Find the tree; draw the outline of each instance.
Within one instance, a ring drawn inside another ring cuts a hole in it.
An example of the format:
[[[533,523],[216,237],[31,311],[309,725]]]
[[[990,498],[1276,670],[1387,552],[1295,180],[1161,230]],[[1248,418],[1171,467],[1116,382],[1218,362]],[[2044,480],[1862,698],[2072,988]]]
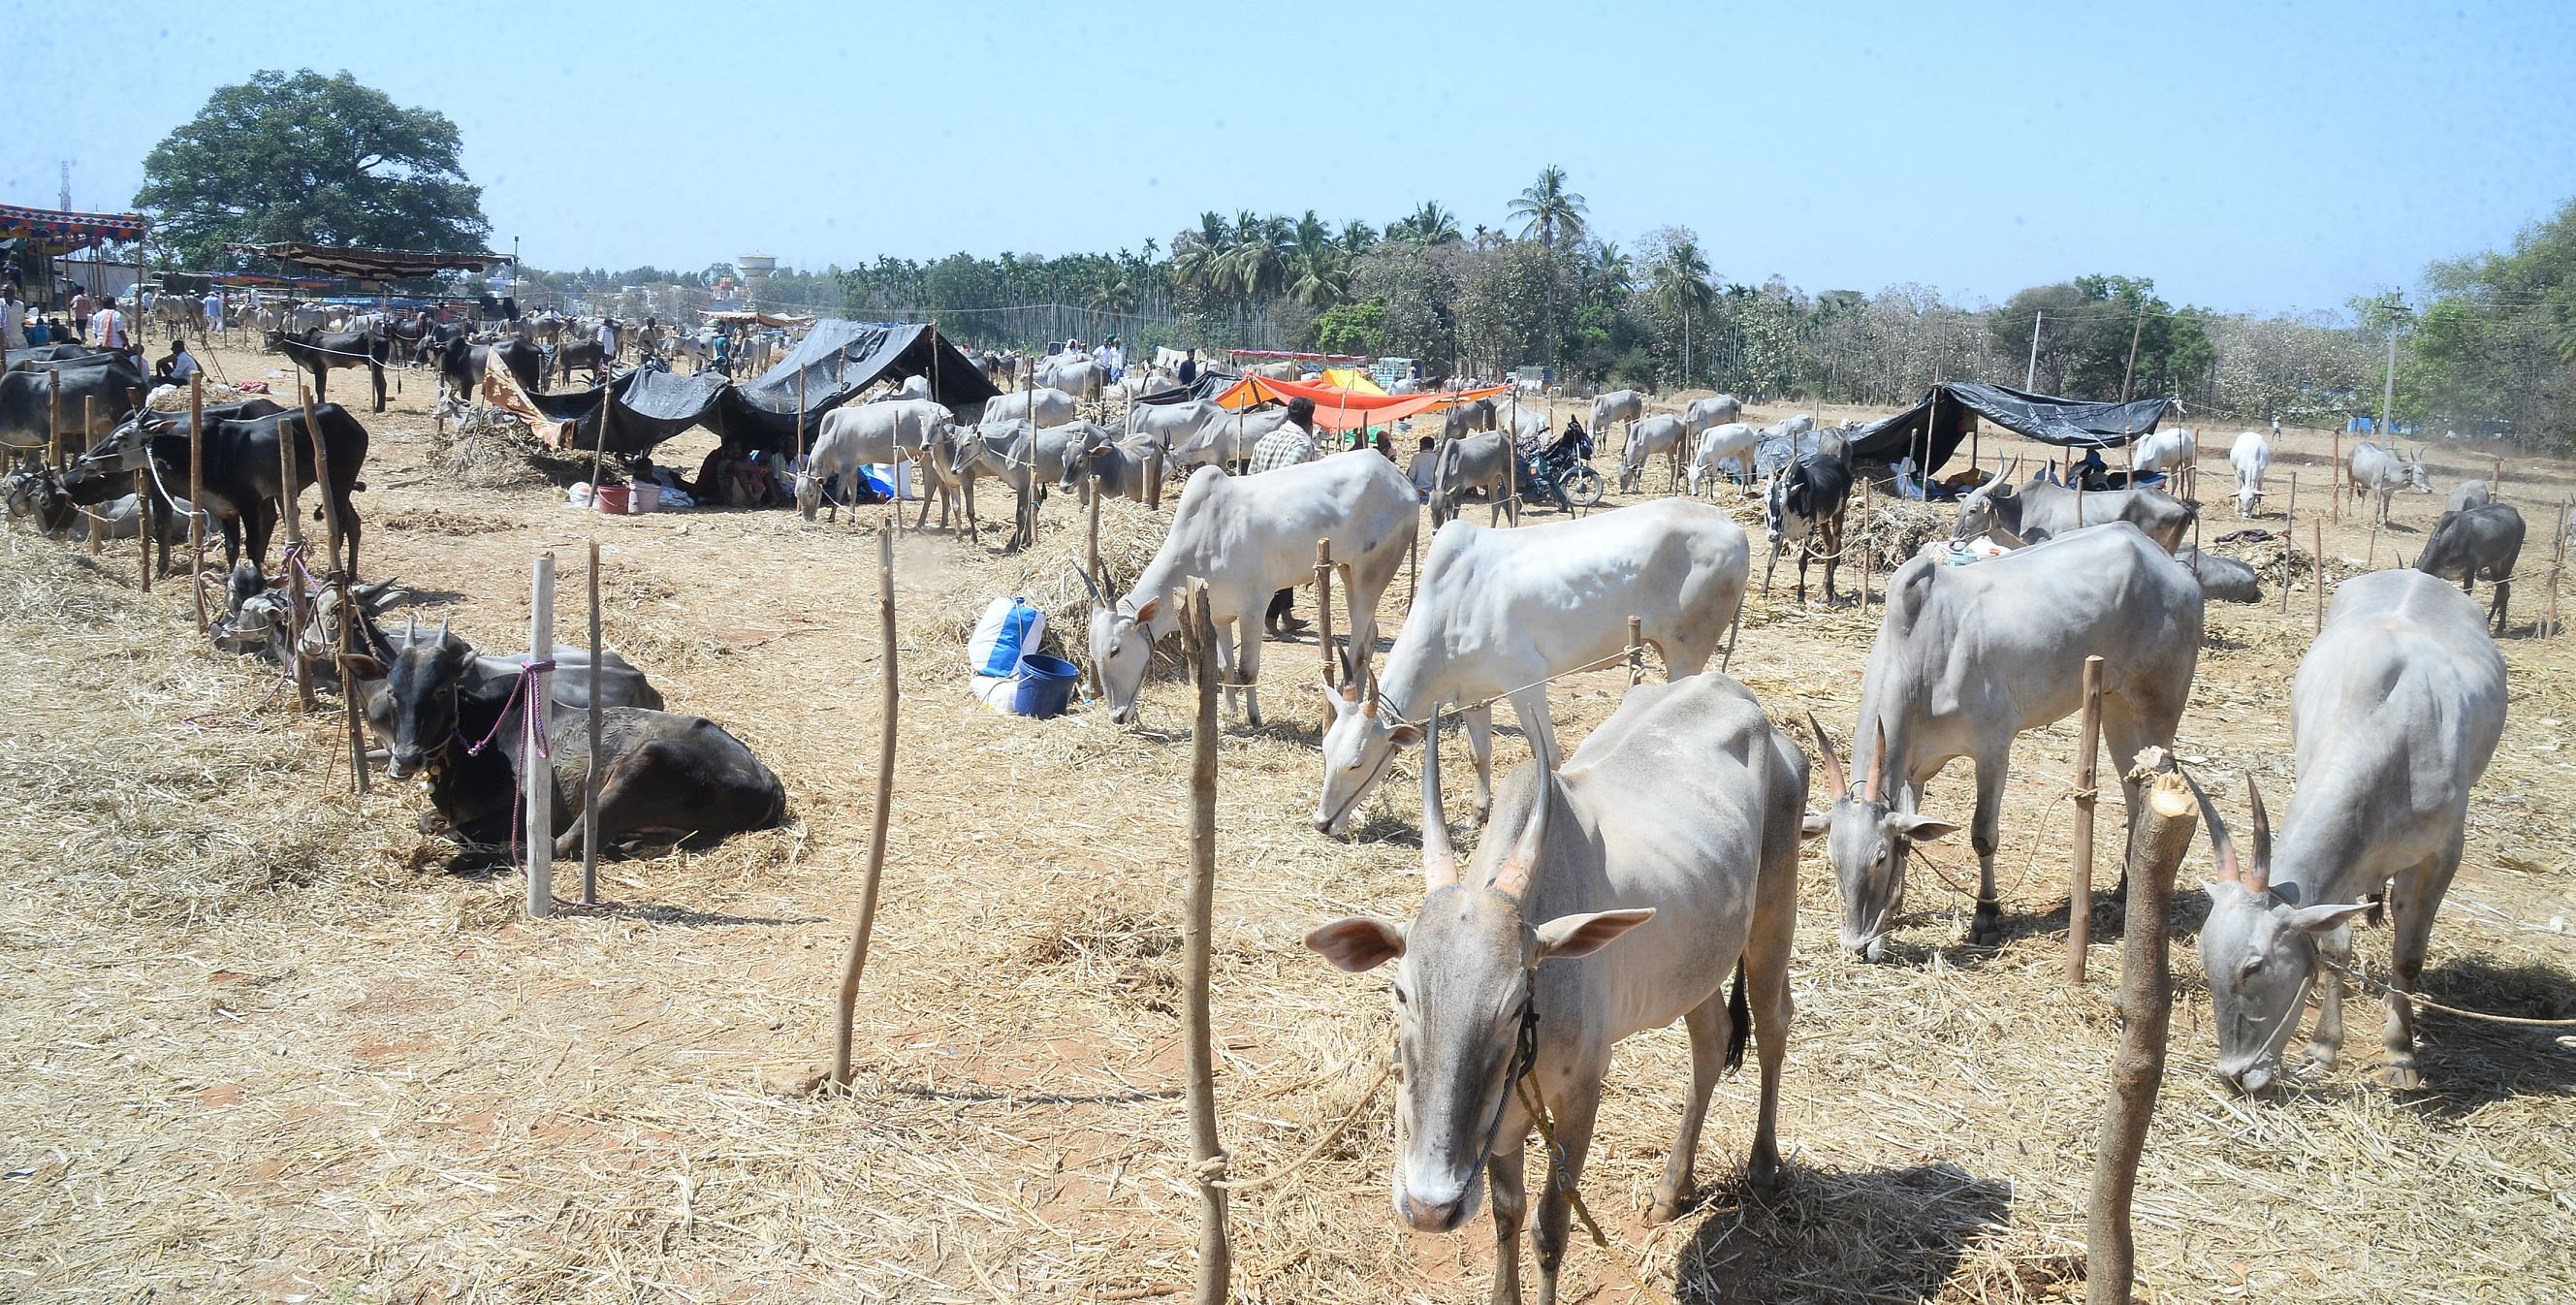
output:
[[[146,181],[135,202],[153,214],[155,234],[194,267],[226,266],[229,243],[307,242],[330,245],[452,252],[479,250],[490,234],[477,187],[469,184],[461,166],[459,137],[453,122],[435,111],[405,108],[344,73],[326,78],[308,69],[292,74],[261,70],[243,84],[218,88],[197,115],[161,141],[145,159]]]
[[[1992,322],[1992,336],[2000,352],[2026,357],[2034,327],[2041,333],[2036,383],[2041,389],[2081,398],[2106,399],[2149,393],[2179,394],[2201,379],[2217,359],[2198,310],[2178,310],[2155,294],[2153,279],[2095,275],[2018,292]]]
[[[1716,298],[1709,281],[1710,268],[1689,231],[1675,229],[1664,242],[1663,255],[1655,261],[1651,271],[1653,304],[1661,314],[1681,321],[1683,349],[1680,380],[1685,389],[1693,381],[1690,357],[1691,327],[1694,321],[1706,321]]]
[[[1426,201],[1411,214],[1390,223],[1386,233],[1387,239],[1426,245],[1439,245],[1459,241],[1462,237],[1455,213],[1436,201]]]
[[[1555,321],[1555,278],[1552,267],[1559,238],[1576,239],[1585,234],[1584,216],[1587,211],[1585,198],[1566,189],[1567,175],[1562,166],[1550,165],[1544,168],[1536,180],[1508,205],[1509,214],[1522,220],[1521,238],[1528,239],[1535,235],[1548,255],[1551,266],[1545,313],[1550,364],[1557,362],[1558,342]]]

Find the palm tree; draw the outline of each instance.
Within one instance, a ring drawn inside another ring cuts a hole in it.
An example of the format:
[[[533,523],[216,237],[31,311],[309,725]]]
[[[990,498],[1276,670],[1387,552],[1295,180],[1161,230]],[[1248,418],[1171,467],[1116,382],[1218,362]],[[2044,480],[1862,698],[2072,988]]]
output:
[[[1214,211],[1206,211],[1201,215],[1199,227],[1176,238],[1174,243],[1172,277],[1179,288],[1205,293],[1221,292],[1224,275],[1224,257],[1231,244],[1231,234],[1222,215]]]
[[[1685,388],[1691,379],[1690,332],[1694,317],[1708,315],[1716,297],[1709,280],[1710,268],[1693,240],[1676,239],[1653,268],[1653,298],[1656,308],[1667,316],[1680,316],[1684,327],[1682,381]]]
[[[1398,238],[1425,245],[1440,245],[1462,239],[1455,214],[1436,201],[1426,201],[1411,214],[1390,225],[1388,238]]]
[[[1632,258],[1614,242],[1605,241],[1598,248],[1593,261],[1591,279],[1596,293],[1603,304],[1611,304],[1634,289],[1634,271]]]
[[[1322,310],[1340,301],[1346,291],[1352,257],[1311,210],[1295,226],[1293,245],[1288,252],[1285,277],[1288,296],[1302,303]]]
[[[1339,238],[1339,242],[1344,252],[1355,258],[1364,253],[1378,242],[1379,235],[1367,222],[1351,218],[1344,223]]]
[[[1555,320],[1556,278],[1553,258],[1559,238],[1577,239],[1585,233],[1586,199],[1566,189],[1567,174],[1559,164],[1544,167],[1535,182],[1508,205],[1509,215],[1522,220],[1521,239],[1535,235],[1550,256],[1546,314],[1551,365],[1557,360],[1558,340]]]

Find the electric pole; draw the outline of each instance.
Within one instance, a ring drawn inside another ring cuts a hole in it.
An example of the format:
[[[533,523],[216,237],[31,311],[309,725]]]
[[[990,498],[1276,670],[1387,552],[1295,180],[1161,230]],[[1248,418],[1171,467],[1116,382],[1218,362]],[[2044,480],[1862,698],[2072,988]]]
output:
[[[2025,378],[2025,392],[2035,389],[2035,377],[2036,357],[2039,345],[2041,327],[2044,322],[2044,309],[2035,314],[2028,362]]]
[[[63,211],[71,210],[71,202],[69,184],[69,164],[67,159],[60,162],[60,186],[58,205]]]
[[[2392,423],[2393,407],[2394,371],[2396,360],[2397,330],[2393,318],[2388,330],[2388,350],[2379,433],[2382,438],[2389,441],[2389,448],[2394,451],[2393,427]]]

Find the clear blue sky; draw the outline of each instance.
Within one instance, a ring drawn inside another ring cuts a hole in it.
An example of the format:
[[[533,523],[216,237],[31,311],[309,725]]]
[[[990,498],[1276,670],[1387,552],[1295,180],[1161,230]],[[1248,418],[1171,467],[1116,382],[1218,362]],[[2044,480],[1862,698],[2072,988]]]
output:
[[[2426,261],[2498,245],[2576,192],[2576,4],[1798,4],[1213,6],[916,3],[768,6],[380,1],[323,5],[122,3],[15,6],[12,121],[0,140],[0,201],[52,205],[64,157],[78,208],[119,209],[140,183],[142,155],[221,86],[263,67],[339,71],[456,120],[500,250],[516,235],[538,266],[695,266],[759,250],[801,267],[963,251],[1059,253],[1166,242],[1204,209],[1302,212],[1383,223],[1429,198],[1488,224],[1545,163],[1567,166],[1599,232],[1626,243],[1667,222],[1694,227],[1726,279],[1866,290],[1915,281],[1973,300],[2089,271],[2151,275],[2172,299],[2230,309],[2326,308],[2384,285],[2413,286]]]

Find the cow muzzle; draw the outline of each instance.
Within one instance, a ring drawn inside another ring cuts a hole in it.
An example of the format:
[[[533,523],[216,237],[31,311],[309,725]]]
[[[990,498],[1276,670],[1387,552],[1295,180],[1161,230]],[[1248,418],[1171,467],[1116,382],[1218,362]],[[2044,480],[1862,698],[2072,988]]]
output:
[[[1859,936],[1845,930],[1841,935],[1841,946],[1855,959],[1870,963],[1878,963],[1887,959],[1887,934],[1883,930]]]
[[[2265,1094],[2276,1082],[2276,1073],[2272,1065],[2259,1061],[2233,1064],[2223,1061],[2216,1067],[2218,1077],[2241,1096],[2254,1097]]]
[[[419,749],[394,748],[387,755],[386,770],[387,778],[398,781],[406,780],[421,772],[425,763],[425,754]]]

